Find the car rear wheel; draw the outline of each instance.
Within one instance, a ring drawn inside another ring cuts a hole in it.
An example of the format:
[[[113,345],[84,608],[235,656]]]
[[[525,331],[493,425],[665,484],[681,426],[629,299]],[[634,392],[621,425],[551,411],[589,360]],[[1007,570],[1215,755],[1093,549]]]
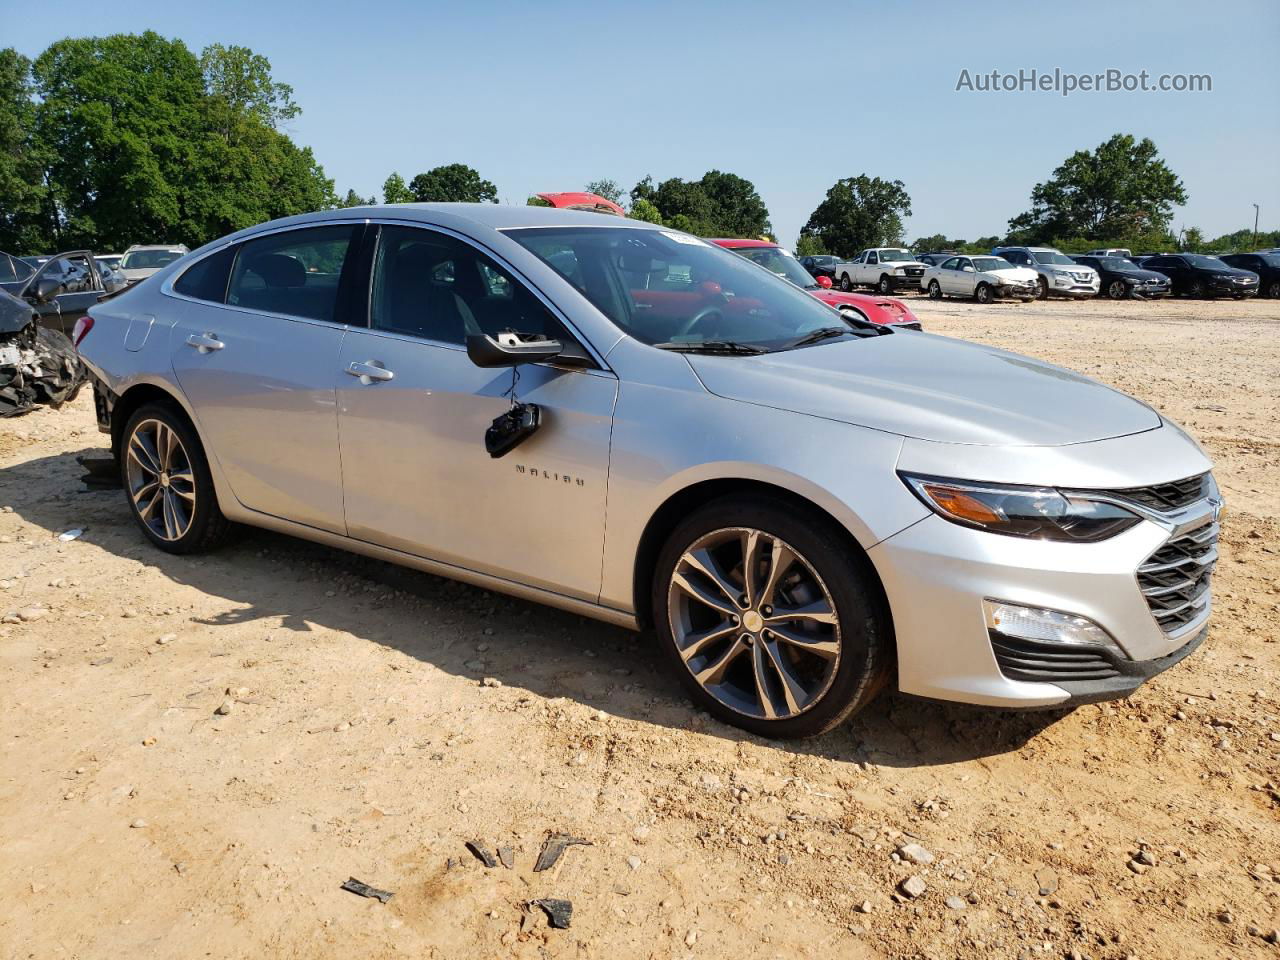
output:
[[[887,296],[893,292],[893,286],[890,278],[886,275],[881,275],[877,285],[878,292],[883,296]]]
[[[1266,287],[1266,294],[1269,298],[1276,299],[1280,298],[1280,281],[1273,281]]]
[[[1125,299],[1128,294],[1127,286],[1120,280],[1114,280],[1109,284],[1107,289],[1108,295],[1111,299],[1116,300]]]
[[[170,553],[187,554],[213,549],[228,537],[233,527],[219,509],[207,459],[197,435],[186,419],[167,405],[146,404],[130,417],[123,434],[120,451],[122,480],[133,515],[146,537],[156,546]]]
[[[726,722],[770,738],[805,737],[827,731],[867,704],[886,682],[891,662],[892,630],[868,563],[830,530],[830,521],[765,497],[727,497],[696,511],[675,529],[660,554],[652,594],[653,615],[663,653],[695,703]]]
[[[854,288],[847,273],[843,273],[840,278],[840,289],[844,292],[849,292]]]
[[[1037,299],[1044,300],[1048,300],[1048,287],[1047,280],[1041,275],[1038,280],[1038,292]]]
[[[935,279],[934,279],[929,282],[928,289],[928,295],[930,299],[937,300],[942,299],[942,293],[939,282]]]
[[[983,304],[990,304],[993,299],[991,288],[987,283],[979,283],[975,291],[975,297],[978,303]]]

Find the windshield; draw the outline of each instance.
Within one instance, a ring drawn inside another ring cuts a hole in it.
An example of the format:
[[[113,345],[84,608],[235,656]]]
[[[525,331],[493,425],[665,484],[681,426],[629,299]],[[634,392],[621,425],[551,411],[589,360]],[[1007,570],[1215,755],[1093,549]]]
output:
[[[1194,267],[1205,269],[1223,270],[1230,267],[1226,264],[1217,257],[1204,255],[1192,254],[1183,254],[1186,260]]]
[[[977,271],[981,272],[985,272],[1012,268],[1014,266],[1008,261],[999,257],[973,257],[972,261]]]
[[[1121,272],[1132,271],[1137,267],[1130,261],[1121,257],[1109,256],[1099,258],[1098,262],[1104,269]]]
[[[880,262],[911,261],[915,260],[910,253],[910,252],[904,249],[883,249],[878,251]]]
[[[121,265],[122,269],[146,269],[163,267],[175,261],[182,255],[180,251],[160,250],[137,250],[125,254]]]
[[[818,289],[816,282],[791,254],[779,247],[759,247],[755,248],[727,248],[749,260],[762,266],[781,277],[805,289]]]
[[[12,257],[6,254],[0,253],[0,283],[25,280],[33,271],[33,267],[20,259]]]
[[[646,344],[691,345],[729,342],[768,350],[792,347],[796,340],[823,329],[842,326],[842,333],[858,333],[843,323],[837,314],[817,299],[728,250],[676,232],[622,227],[570,227],[562,228],[521,228],[504,232],[553,268],[623,331]]]
[[[1053,251],[1033,251],[1032,255],[1036,261],[1041,264],[1059,264],[1071,266],[1076,266],[1077,264],[1067,256],[1059,252]]]

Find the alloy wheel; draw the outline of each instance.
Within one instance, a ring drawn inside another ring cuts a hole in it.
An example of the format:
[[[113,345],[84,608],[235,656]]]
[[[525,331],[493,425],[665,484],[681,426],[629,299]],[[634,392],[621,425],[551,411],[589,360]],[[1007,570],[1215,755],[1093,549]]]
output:
[[[1125,298],[1126,294],[1125,284],[1119,280],[1115,280],[1109,285],[1108,292],[1110,297],[1117,300]]]
[[[158,419],[146,419],[138,424],[127,440],[126,471],[129,497],[139,518],[156,537],[169,542],[180,540],[190,529],[196,508],[196,490],[193,469],[185,447],[172,427]]]
[[[931,280],[928,286],[928,294],[931,299],[937,300],[942,298],[942,294],[938,280]]]
[[[830,688],[840,663],[841,629],[833,597],[815,568],[784,540],[754,528],[727,528],[705,534],[688,547],[676,563],[668,589],[668,618],[678,654],[698,684],[724,706],[744,716],[769,720],[793,718],[816,705]]]

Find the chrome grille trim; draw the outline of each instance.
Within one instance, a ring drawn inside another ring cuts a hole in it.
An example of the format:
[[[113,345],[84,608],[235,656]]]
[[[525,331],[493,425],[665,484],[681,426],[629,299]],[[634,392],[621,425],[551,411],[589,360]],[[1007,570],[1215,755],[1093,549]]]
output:
[[[1209,615],[1211,579],[1218,558],[1217,543],[1220,532],[1220,524],[1210,519],[1204,524],[1168,540],[1148,557],[1137,569],[1138,585],[1156,623],[1169,639],[1177,639],[1202,625]]]

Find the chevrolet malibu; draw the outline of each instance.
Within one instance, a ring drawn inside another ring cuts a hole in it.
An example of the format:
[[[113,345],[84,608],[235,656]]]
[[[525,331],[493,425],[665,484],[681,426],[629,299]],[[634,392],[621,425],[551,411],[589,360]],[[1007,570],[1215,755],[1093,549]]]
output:
[[[201,248],[90,311],[75,334],[94,379],[98,417],[119,463],[128,506],[147,540],[162,550],[184,554],[214,548],[238,523],[267,528],[535,600],[632,629],[651,628],[665,658],[699,707],[769,738],[818,734],[845,719],[891,682],[907,694],[1007,708],[1057,708],[1124,695],[1195,650],[1206,634],[1221,501],[1205,454],[1187,434],[1145,404],[1082,376],[1023,356],[947,338],[837,317],[805,291],[726,250],[658,225],[550,208],[439,204],[329,210],[252,227]]]

